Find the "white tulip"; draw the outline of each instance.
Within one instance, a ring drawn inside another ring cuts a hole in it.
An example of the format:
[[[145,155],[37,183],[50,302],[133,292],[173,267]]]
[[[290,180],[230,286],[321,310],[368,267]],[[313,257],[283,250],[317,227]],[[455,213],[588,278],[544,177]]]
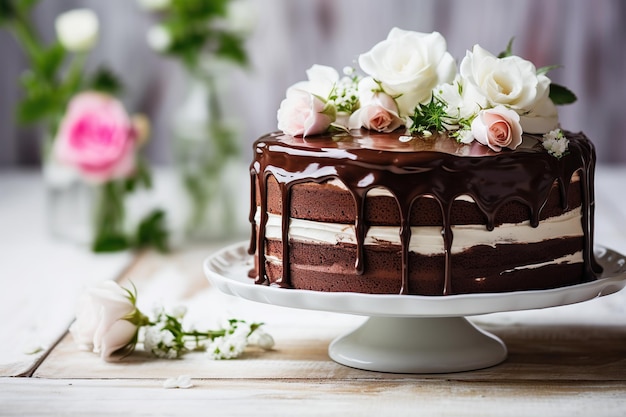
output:
[[[70,11],[60,14],[55,21],[55,29],[60,43],[68,50],[74,52],[85,52],[91,49],[97,41],[99,30],[99,22],[97,16],[92,10],[86,9],[75,9]]]

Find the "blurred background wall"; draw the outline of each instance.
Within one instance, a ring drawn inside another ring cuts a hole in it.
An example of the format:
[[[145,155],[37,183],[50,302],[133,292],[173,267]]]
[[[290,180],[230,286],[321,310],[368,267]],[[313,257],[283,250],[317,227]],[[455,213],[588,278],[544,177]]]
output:
[[[252,0],[256,9],[256,28],[247,45],[251,61],[250,70],[233,70],[223,82],[228,84],[227,112],[240,127],[245,148],[260,135],[276,129],[276,111],[288,86],[305,78],[305,70],[315,63],[333,66],[339,70],[346,65],[356,65],[357,57],[385,37],[393,26],[423,32],[438,31],[446,37],[450,53],[460,62],[467,50],[477,43],[496,54],[504,49],[509,39],[515,37],[513,52],[534,62],[537,67],[555,64],[563,66],[548,74],[554,81],[567,86],[577,94],[579,100],[573,105],[559,107],[562,126],[569,130],[586,132],[595,142],[599,160],[605,163],[626,163],[626,79],[626,0],[386,0]],[[130,112],[145,112],[153,121],[153,136],[147,150],[149,157],[156,163],[167,164],[172,161],[170,127],[174,113],[185,95],[186,86],[183,71],[178,64],[153,52],[145,42],[147,29],[154,23],[153,16],[141,9],[136,2],[127,0],[43,0],[36,10],[35,21],[44,36],[52,40],[54,19],[59,12],[78,7],[90,7],[98,13],[101,25],[100,41],[91,57],[90,66],[105,63],[122,76],[126,89],[124,99]],[[39,134],[35,129],[16,126],[14,119],[14,106],[20,95],[18,76],[26,67],[26,62],[16,43],[6,31],[0,31],[0,166],[38,165]]]

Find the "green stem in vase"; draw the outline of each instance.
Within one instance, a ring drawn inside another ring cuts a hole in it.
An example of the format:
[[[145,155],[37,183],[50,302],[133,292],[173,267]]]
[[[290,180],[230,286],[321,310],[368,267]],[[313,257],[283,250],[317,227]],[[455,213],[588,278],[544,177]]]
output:
[[[92,248],[93,252],[110,252],[123,250],[129,248],[130,243],[124,231],[124,221],[125,215],[124,200],[125,188],[123,183],[114,181],[109,181],[97,187],[97,194],[95,212],[95,235]]]
[[[213,200],[220,197],[221,178],[220,176],[229,159],[236,156],[239,152],[234,133],[224,122],[219,97],[216,76],[209,72],[190,69],[189,72],[195,81],[205,90],[207,110],[207,121],[204,136],[198,142],[183,140],[181,153],[184,161],[193,161],[182,166],[184,184],[191,201],[191,211],[187,227],[188,232],[193,233],[197,231],[198,227],[202,228],[207,226],[210,214],[208,210]],[[226,229],[233,224],[232,207],[225,207],[222,214],[217,214],[223,217]]]

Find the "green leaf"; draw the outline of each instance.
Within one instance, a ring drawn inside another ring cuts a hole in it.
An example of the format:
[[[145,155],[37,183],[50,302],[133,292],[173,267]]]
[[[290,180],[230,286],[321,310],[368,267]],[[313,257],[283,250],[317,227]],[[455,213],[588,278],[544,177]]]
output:
[[[565,87],[554,83],[550,85],[549,97],[555,105],[562,105],[574,103],[577,99],[576,95],[572,91]]]
[[[247,65],[248,63],[247,53],[244,47],[244,42],[240,37],[227,33],[221,33],[219,37],[219,45],[216,51],[216,55],[234,62],[241,65]]]
[[[536,73],[538,75],[544,75],[550,71],[554,69],[556,69],[560,67],[560,65],[548,65],[550,66],[545,66],[538,69]]]
[[[512,52],[512,47],[514,39],[514,37],[512,37],[509,41],[505,50],[505,51],[500,52],[497,57],[499,58],[503,58],[508,57],[513,55]]]
[[[49,48],[42,50],[42,53],[34,58],[34,70],[43,78],[52,82],[56,79],[56,78],[66,55],[66,51],[61,44],[57,42]]]
[[[411,133],[421,133],[426,130],[433,132],[441,132],[445,130],[444,126],[444,122],[447,115],[445,111],[446,105],[441,99],[433,95],[433,96],[428,104],[419,104],[411,118],[413,121],[413,126],[409,129]]]
[[[119,234],[108,234],[104,235],[97,236],[92,245],[92,251],[97,253],[114,252],[121,251],[129,248],[130,246],[128,240],[125,235]]]
[[[209,1],[205,0],[172,0],[170,7],[170,11],[174,14],[186,20],[205,20],[212,16],[217,17],[226,15],[227,6],[228,0],[213,0]]]
[[[17,17],[18,11],[16,6],[12,0],[0,0],[0,25],[10,22],[13,19]]]
[[[140,247],[151,246],[161,252],[169,252],[169,243],[168,245],[169,233],[165,225],[165,212],[160,209],[156,209],[148,214],[140,223],[137,230],[135,246]]]
[[[88,86],[92,89],[103,92],[108,93],[112,95],[116,95],[120,93],[123,88],[123,86],[120,80],[114,72],[108,68],[104,67],[98,68],[98,70],[88,82]]]

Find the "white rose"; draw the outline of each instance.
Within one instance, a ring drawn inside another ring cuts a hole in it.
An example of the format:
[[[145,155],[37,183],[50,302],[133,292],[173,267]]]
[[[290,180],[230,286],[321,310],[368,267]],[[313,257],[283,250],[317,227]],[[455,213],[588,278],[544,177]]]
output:
[[[460,66],[460,74],[463,81],[464,89],[469,90],[468,94],[478,94],[484,96],[490,106],[504,105],[515,110],[520,114],[531,112],[542,102],[546,99],[549,93],[550,79],[544,75],[537,75],[536,67],[529,61],[516,56],[510,56],[503,58],[498,58],[476,44],[472,51],[468,51]]]
[[[359,99],[361,106],[349,118],[349,129],[358,129],[362,127],[381,132],[391,132],[403,125],[404,121],[398,114],[398,107],[394,99],[384,92],[380,91],[380,87],[371,77],[367,77],[359,82]]]
[[[302,81],[293,85],[288,89],[297,89],[309,92],[325,100],[327,99],[339,81],[339,74],[334,68],[322,65],[314,65],[306,71],[308,81]]]
[[[522,129],[519,122],[520,118],[516,112],[501,105],[492,108],[480,111],[472,123],[471,128],[472,134],[477,141],[497,152],[504,148],[515,149],[522,143]]]
[[[127,292],[113,281],[105,281],[89,289],[80,297],[77,309],[75,322],[71,325],[69,330],[80,349],[93,351],[100,354],[103,359],[108,360],[113,353],[129,345],[137,335],[138,326],[125,319],[133,315],[136,309]]]
[[[386,39],[376,45],[368,52],[359,56],[359,64],[363,71],[381,83],[385,92],[391,96],[396,98],[401,116],[407,116],[412,114],[415,107],[420,103],[430,101],[432,90],[439,84],[451,82],[456,74],[456,66],[453,58],[447,51],[446,42],[442,35],[436,32],[428,34],[402,30],[397,28],[393,28]]]
[[[524,131],[528,133],[542,134],[555,129],[559,126],[558,109],[547,95],[543,100],[536,104],[536,105],[530,112],[521,114],[520,118],[520,122]]]
[[[55,27],[59,41],[67,50],[75,52],[84,52],[89,50],[94,46],[97,41],[99,29],[99,24],[97,16],[92,10],[86,9],[76,9],[61,14],[56,18]]]
[[[278,124],[278,128],[286,134],[293,136],[302,136],[304,137],[325,132],[336,119],[336,110],[334,106],[311,92],[292,87],[288,89],[286,98],[282,101],[279,109],[277,113]]]

